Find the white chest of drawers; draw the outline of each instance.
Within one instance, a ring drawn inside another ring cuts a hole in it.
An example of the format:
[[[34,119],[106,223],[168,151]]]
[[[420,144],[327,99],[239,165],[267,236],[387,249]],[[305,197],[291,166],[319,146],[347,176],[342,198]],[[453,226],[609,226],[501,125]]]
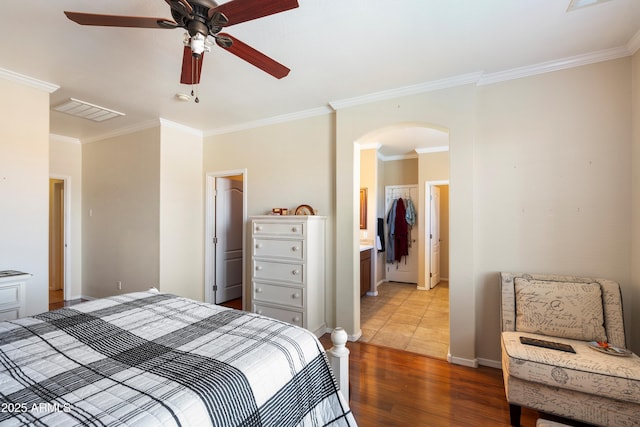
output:
[[[25,297],[26,291],[26,281],[33,275],[15,271],[2,271],[0,274],[0,321],[13,320],[26,316],[26,301]]]
[[[252,308],[254,312],[303,327],[320,336],[326,332],[325,313],[325,230],[326,216],[257,216],[251,218],[252,248],[252,272],[251,276],[252,300]]]

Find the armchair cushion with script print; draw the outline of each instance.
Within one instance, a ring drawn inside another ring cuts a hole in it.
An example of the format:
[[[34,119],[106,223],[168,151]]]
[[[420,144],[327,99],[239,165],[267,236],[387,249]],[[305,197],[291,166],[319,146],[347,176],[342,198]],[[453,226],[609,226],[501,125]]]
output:
[[[523,278],[515,278],[516,316],[516,331],[535,333],[550,336],[568,338],[586,341],[607,341],[604,325],[604,319],[601,286],[597,283],[579,283],[538,280],[530,280]]]

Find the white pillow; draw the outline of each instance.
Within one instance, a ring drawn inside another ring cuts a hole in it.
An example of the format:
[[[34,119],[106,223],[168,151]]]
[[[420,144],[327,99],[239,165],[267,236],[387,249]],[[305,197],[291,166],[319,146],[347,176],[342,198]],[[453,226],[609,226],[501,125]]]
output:
[[[600,285],[596,283],[582,283],[560,282],[515,278],[516,331],[535,333],[550,336],[560,337],[585,341],[607,341],[604,323],[602,293]]]

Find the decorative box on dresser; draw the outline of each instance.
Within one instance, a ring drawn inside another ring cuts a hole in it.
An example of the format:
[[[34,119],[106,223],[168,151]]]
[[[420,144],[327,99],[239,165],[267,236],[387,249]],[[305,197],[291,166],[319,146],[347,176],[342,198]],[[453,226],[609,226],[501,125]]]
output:
[[[251,217],[252,241],[252,267],[251,280],[253,312],[303,327],[320,336],[326,332],[325,313],[325,239],[326,216],[310,216],[296,215],[276,216],[269,215]]]
[[[0,271],[0,321],[13,320],[26,316],[26,282],[33,275],[13,270]]]

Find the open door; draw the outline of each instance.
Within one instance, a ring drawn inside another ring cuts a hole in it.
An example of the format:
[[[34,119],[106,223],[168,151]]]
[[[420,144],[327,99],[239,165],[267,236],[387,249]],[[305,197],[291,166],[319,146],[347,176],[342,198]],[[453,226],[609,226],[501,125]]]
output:
[[[425,202],[424,206],[425,216],[425,252],[424,256],[425,268],[425,285],[424,289],[432,289],[442,281],[447,282],[449,271],[449,210],[448,206],[449,194],[449,181],[425,181]]]
[[[245,266],[244,242],[245,206],[246,202],[244,173],[240,171],[233,174],[228,173],[220,174],[208,174],[207,183],[206,232],[207,237],[205,251],[205,301],[216,304],[231,302],[231,306],[235,308],[241,308],[245,305],[241,301],[232,301],[243,297],[244,270]]]
[[[218,304],[242,297],[243,277],[243,187],[242,176],[232,176],[228,177],[215,177],[215,225],[213,242],[214,248],[215,281],[213,285],[214,297],[214,303]]]
[[[391,282],[418,283],[418,264],[419,260],[418,255],[419,250],[417,237],[420,232],[417,220],[412,227],[408,227],[408,255],[402,258],[400,262],[395,261],[391,263],[387,260],[386,267],[386,280]],[[416,210],[420,206],[417,185],[390,185],[385,187],[385,218],[387,218],[390,210],[392,208],[394,200],[401,198],[404,200],[411,200]],[[390,245],[392,244],[389,235],[389,230],[388,225],[385,220],[385,235],[388,239]]]
[[[65,199],[64,195],[65,191],[65,181],[61,179],[50,178],[49,205],[49,303],[58,303],[64,301],[65,267]]]
[[[440,222],[440,188],[431,184],[430,189],[430,215],[429,234],[430,256],[430,261],[429,265],[430,269],[430,281],[429,279],[430,288],[434,288],[440,281],[440,257],[441,253]]]

